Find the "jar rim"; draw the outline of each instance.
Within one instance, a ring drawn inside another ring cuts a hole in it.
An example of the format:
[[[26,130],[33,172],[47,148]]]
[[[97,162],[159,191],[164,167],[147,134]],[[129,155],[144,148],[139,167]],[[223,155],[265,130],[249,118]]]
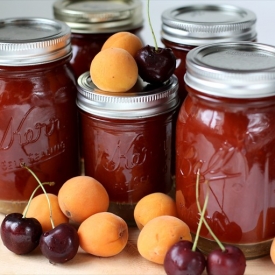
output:
[[[90,72],[85,72],[78,78],[77,87],[78,91],[77,96],[77,105],[79,109],[91,114],[102,117],[124,119],[138,119],[146,117],[150,117],[169,112],[175,109],[179,105],[178,84],[177,77],[174,75],[166,82],[160,86],[155,87],[147,84],[140,79],[139,79],[134,87],[127,92],[122,93],[106,92],[99,89],[95,86],[90,77]]]
[[[99,1],[83,0],[58,0],[54,2],[53,7],[54,17],[59,20],[65,22],[71,29],[75,33],[111,33],[128,30],[132,30],[141,27],[143,24],[142,4],[140,0],[103,0]]]
[[[238,43],[218,43],[197,47],[188,52],[186,59],[186,71],[184,78],[186,85],[202,93],[215,96],[233,98],[261,98],[275,96],[275,47],[270,45],[250,42],[240,42]]]
[[[252,41],[256,40],[257,35],[256,28],[256,15],[253,11],[233,5],[221,4],[217,5],[205,4],[193,4],[195,5],[190,5],[167,9],[162,14],[162,29],[161,34],[162,38],[172,42],[188,45],[196,46],[213,43],[223,42]]]
[[[5,66],[21,66],[43,64],[63,59],[71,54],[71,47],[70,38],[71,34],[70,29],[66,24],[60,21],[46,18],[30,17],[19,17],[17,18],[9,18],[0,20],[0,65]]]

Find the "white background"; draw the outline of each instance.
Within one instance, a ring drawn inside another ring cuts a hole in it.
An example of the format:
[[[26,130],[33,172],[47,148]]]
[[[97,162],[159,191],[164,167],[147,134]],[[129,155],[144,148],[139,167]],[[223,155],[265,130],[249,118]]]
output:
[[[205,0],[198,1],[194,0],[190,1],[178,0],[150,0],[150,14],[154,30],[159,46],[161,46],[160,38],[161,20],[161,14],[166,8],[175,7],[197,3],[212,4],[216,4],[220,3],[225,4],[233,4],[241,7],[248,8],[256,13],[257,17],[257,22],[258,42],[273,45],[275,45],[275,0],[267,0],[269,1],[261,0],[251,1],[247,0],[239,1],[229,1],[219,0],[215,1]],[[10,17],[26,16],[29,17],[33,16],[53,18],[53,14],[52,5],[55,0],[0,0],[0,19]],[[141,34],[146,44],[153,44],[152,36],[149,27],[146,10],[147,6],[146,0],[142,0],[144,12],[144,28]]]

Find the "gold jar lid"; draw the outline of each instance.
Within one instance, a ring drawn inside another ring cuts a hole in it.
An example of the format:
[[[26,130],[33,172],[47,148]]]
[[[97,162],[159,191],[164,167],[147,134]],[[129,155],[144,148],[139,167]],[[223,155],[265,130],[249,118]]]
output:
[[[53,3],[54,18],[55,18],[68,24],[73,33],[110,33],[135,29],[140,27],[143,25],[142,4],[140,0],[99,0],[95,1],[87,0],[59,0]]]

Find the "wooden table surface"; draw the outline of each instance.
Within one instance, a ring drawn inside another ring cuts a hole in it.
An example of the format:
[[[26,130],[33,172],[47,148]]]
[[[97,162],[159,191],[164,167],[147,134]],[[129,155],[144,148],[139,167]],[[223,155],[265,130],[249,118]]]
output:
[[[115,256],[108,258],[102,258],[93,256],[85,253],[80,249],[74,259],[64,264],[59,264],[53,265],[42,255],[38,248],[28,255],[16,255],[7,249],[0,239],[0,275],[7,275],[22,274],[27,275],[43,274],[52,275],[50,274],[59,275],[65,274],[68,275],[72,274],[75,275],[103,275],[107,274],[124,275],[164,275],[166,274],[162,265],[152,263],[141,257],[137,250],[136,242],[139,232],[138,228],[129,228],[129,240],[127,245],[121,253]],[[268,256],[262,258],[247,261],[246,275],[271,275],[275,274],[275,267]],[[2,222],[4,215],[0,214],[0,223]]]

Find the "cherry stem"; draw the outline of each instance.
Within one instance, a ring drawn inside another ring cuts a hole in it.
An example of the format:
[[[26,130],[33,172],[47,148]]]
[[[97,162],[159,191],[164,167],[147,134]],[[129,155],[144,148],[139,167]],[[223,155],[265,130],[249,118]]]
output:
[[[149,11],[150,9],[149,4],[150,0],[148,0],[147,3],[147,12],[148,20],[150,28],[154,41],[155,47],[155,51],[158,51],[158,48],[156,39],[153,28],[151,22],[150,15],[150,11]]]
[[[199,186],[200,176],[200,172],[198,169],[197,173],[196,182],[196,200],[198,209],[201,216],[202,216],[201,219],[206,227],[213,238],[215,240],[222,251],[225,251],[225,247],[224,246],[214,233],[208,224],[205,218],[204,217],[204,212],[203,214],[199,203]],[[207,185],[209,189],[209,185],[208,183],[209,181],[204,182],[207,184]]]
[[[52,216],[52,209],[50,201],[47,193],[43,185],[33,171],[28,167],[27,167],[25,163],[21,163],[21,167],[26,168],[33,176],[35,178],[42,189],[45,195],[49,206],[50,218],[51,223],[52,227],[52,228],[56,228],[55,227]]]
[[[203,207],[202,211],[200,211],[201,218],[200,218],[197,229],[196,236],[195,234],[195,239],[193,243],[192,251],[195,251],[196,249],[199,237],[199,235],[202,225],[208,202],[209,196],[209,188],[207,188],[207,191]],[[196,191],[196,196],[197,204],[199,199],[198,196]],[[197,185],[199,184],[199,181],[196,181],[196,190],[198,189]]]
[[[34,190],[30,197],[27,205],[24,210],[23,214],[23,218],[25,218],[27,214],[29,207],[34,196],[38,189],[42,187],[39,184]],[[52,186],[56,183],[52,182],[46,182],[41,184],[43,184],[43,186],[46,185]]]

